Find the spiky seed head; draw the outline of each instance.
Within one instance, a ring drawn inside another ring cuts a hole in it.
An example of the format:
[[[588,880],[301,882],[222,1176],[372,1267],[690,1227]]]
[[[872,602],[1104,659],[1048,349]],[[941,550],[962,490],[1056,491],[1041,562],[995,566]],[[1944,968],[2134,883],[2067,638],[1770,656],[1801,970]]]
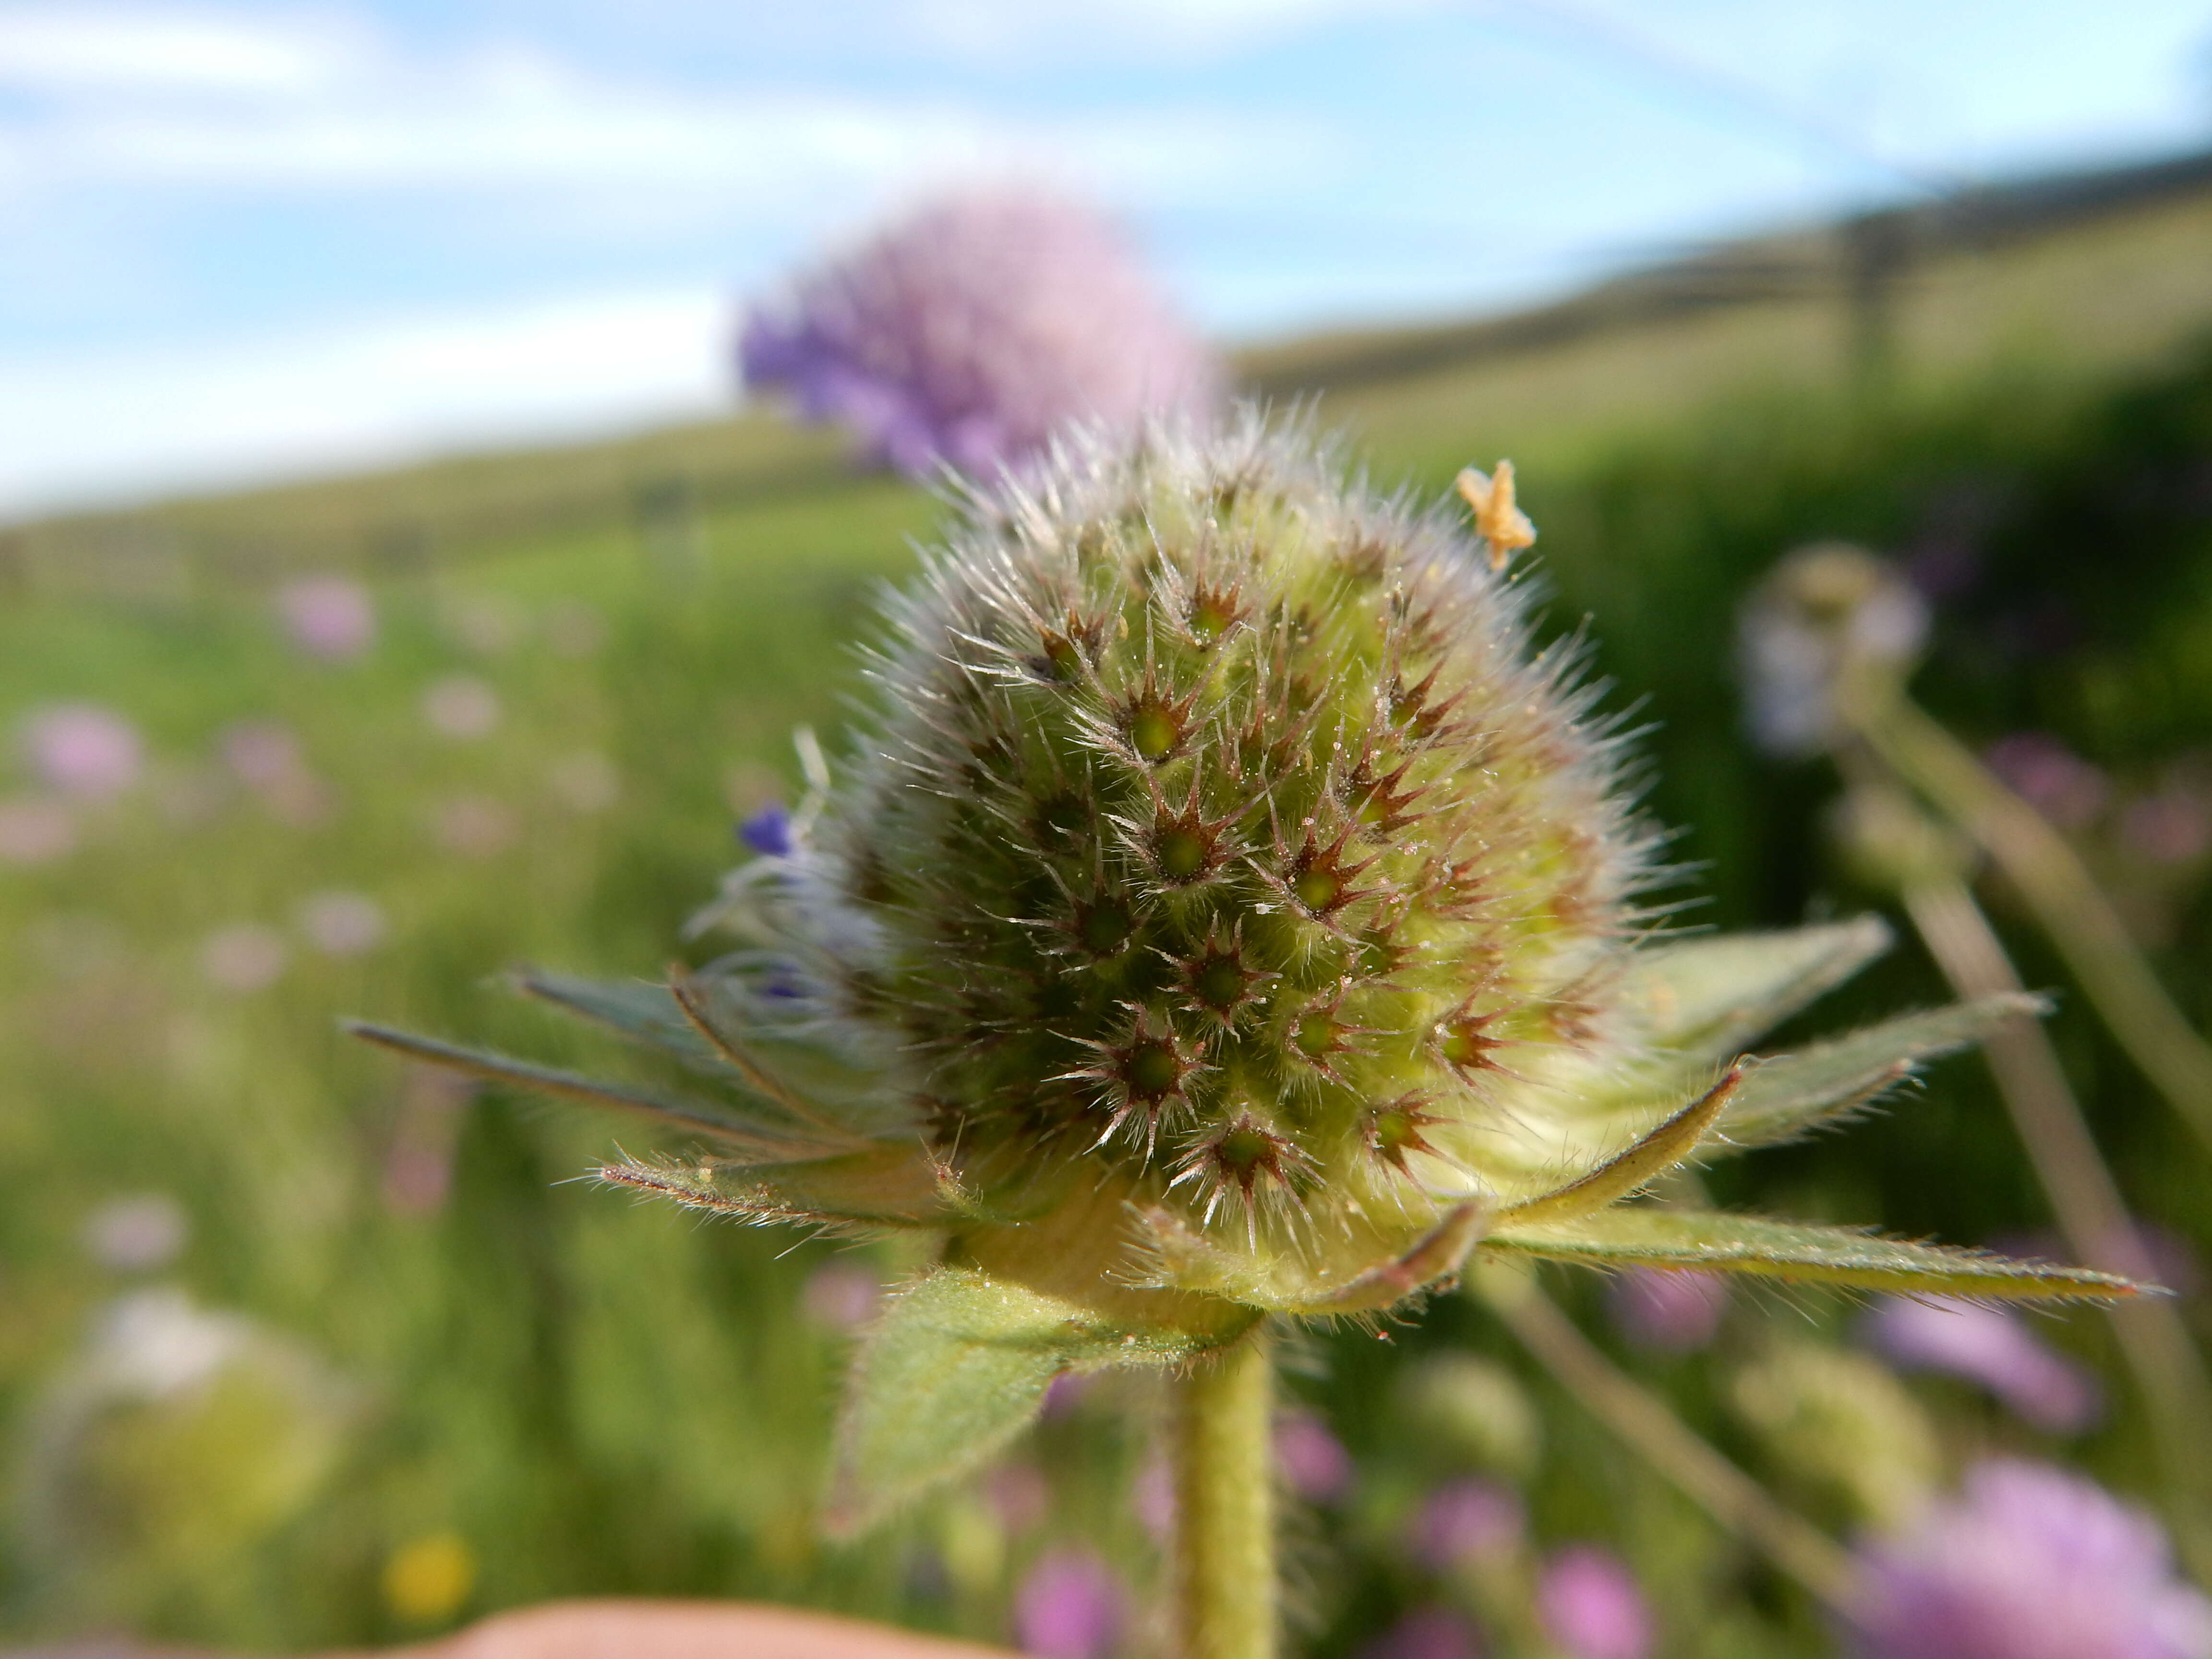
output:
[[[785,862],[780,914],[820,976],[810,1006],[896,1061],[913,1095],[946,1103],[931,1133],[986,1207],[1106,1186],[1133,1204],[1163,1203],[1242,1247],[1346,1261],[1398,1245],[1454,1196],[1494,1190],[1486,1150],[1516,1115],[1503,1091],[1559,1055],[1604,1048],[1608,996],[1630,941],[1649,848],[1618,784],[1615,742],[1593,724],[1566,658],[1533,651],[1522,591],[1450,514],[1379,501],[1343,476],[1303,429],[1250,418],[1213,437],[1156,427],[1139,444],[1069,446],[1041,479],[970,496],[921,586],[899,603],[873,668],[879,710],[800,856]],[[1089,1133],[1039,1139],[1040,1096],[1071,1092]]]

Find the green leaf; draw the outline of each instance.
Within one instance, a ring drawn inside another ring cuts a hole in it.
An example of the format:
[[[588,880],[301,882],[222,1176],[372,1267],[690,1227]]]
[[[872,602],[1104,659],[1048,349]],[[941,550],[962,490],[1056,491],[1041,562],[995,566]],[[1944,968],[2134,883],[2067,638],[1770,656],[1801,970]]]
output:
[[[2037,996],[2008,994],[1906,1015],[1797,1052],[1763,1061],[1750,1069],[1719,1122],[1720,1135],[1736,1150],[1784,1140],[1867,1103],[1915,1073],[1920,1063],[1982,1040],[2011,1022],[2040,1017],[2049,1006]]]
[[[1638,1140],[1583,1176],[1553,1191],[1515,1205],[1499,1213],[1497,1225],[1505,1228],[1554,1224],[1602,1209],[1632,1194],[1692,1154],[1730,1102],[1746,1073],[1744,1066],[1732,1067],[1714,1086],[1662,1121]]]
[[[1632,1206],[1615,1208],[1556,1225],[1500,1230],[1484,1239],[1483,1249],[1608,1267],[1640,1266],[1735,1272],[1882,1291],[1991,1297],[2112,1300],[2134,1296],[2145,1288],[2111,1275],[1893,1239],[1859,1231],[1777,1221],[1747,1216]]]
[[[1739,933],[1700,937],[1647,948],[1634,957],[1624,988],[1630,1000],[1644,1006],[1653,1042],[1699,1057],[1729,1059],[1758,1036],[1848,979],[1891,945],[1893,933],[1880,918],[1870,915],[1840,923],[1781,932]]]
[[[931,1271],[894,1296],[865,1340],[850,1380],[841,1421],[828,1517],[832,1528],[848,1534],[867,1529],[930,1488],[987,1462],[1034,1419],[1053,1378],[1063,1371],[1182,1363],[1240,1334],[1249,1323],[1202,1334],[1175,1328],[1116,1327],[1087,1309],[968,1268],[942,1267]]]
[[[604,1081],[489,1051],[466,1048],[363,1022],[346,1021],[341,1026],[352,1035],[406,1056],[486,1080],[609,1108],[643,1114],[671,1126],[707,1136],[723,1146],[763,1162],[811,1157],[827,1150],[817,1138],[802,1139],[774,1125],[747,1121],[714,1106]]]

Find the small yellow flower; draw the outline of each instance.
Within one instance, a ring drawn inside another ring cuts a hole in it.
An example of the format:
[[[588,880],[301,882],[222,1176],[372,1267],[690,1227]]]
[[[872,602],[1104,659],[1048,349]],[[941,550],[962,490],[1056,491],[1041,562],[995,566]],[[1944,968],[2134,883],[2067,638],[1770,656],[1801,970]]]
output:
[[[386,1602],[394,1615],[405,1623],[420,1626],[442,1625],[454,1617],[465,1604],[475,1586],[478,1565],[475,1552],[458,1533],[445,1531],[420,1535],[398,1547],[388,1558],[381,1578]]]
[[[1492,569],[1502,569],[1512,553],[1533,544],[1537,538],[1534,526],[1516,504],[1514,469],[1510,460],[1500,459],[1492,475],[1470,465],[1458,474],[1455,487],[1474,513],[1476,531],[1487,544]]]

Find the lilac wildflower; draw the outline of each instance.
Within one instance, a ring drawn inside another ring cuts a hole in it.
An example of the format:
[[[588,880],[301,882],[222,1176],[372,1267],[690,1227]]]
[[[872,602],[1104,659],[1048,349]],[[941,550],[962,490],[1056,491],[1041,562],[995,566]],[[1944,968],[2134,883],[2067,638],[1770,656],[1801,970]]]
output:
[[[1359,1650],[1359,1659],[1480,1659],[1485,1650],[1476,1629],[1464,1616],[1446,1607],[1419,1607],[1407,1613],[1381,1635]]]
[[[298,927],[315,950],[325,955],[341,957],[364,954],[383,943],[388,928],[382,908],[366,895],[342,890],[328,890],[312,895],[299,907]]]
[[[2109,800],[2112,785],[2105,772],[2047,734],[2033,731],[2015,732],[1992,743],[1984,754],[1984,762],[1999,778],[2059,829],[2081,830],[2100,814]]]
[[[1085,1551],[1058,1550],[1044,1554],[1025,1577],[1016,1595],[1013,1617],[1017,1641],[1023,1651],[1042,1659],[1103,1659],[1117,1647],[1123,1620],[1123,1595],[1117,1579],[1103,1562]]]
[[[325,661],[346,661],[362,656],[374,643],[377,624],[373,601],[362,585],[343,576],[322,575],[301,578],[285,584],[277,595],[277,611],[292,641],[307,654]]]
[[[498,725],[501,712],[496,694],[488,684],[474,677],[457,674],[435,682],[423,695],[421,708],[427,725],[441,735],[458,739],[472,739],[488,736]]]
[[[1040,1415],[1046,1420],[1062,1420],[1078,1411],[1097,1382],[1098,1374],[1065,1370],[1054,1376],[1047,1389]]]
[[[788,857],[795,849],[789,812],[779,803],[770,802],[741,822],[737,835],[744,846],[758,854],[773,857]]]
[[[1342,1498],[1350,1490],[1355,1472],[1351,1456],[1339,1440],[1315,1413],[1295,1410],[1280,1414],[1274,1427],[1274,1451],[1276,1465],[1289,1489],[1307,1502],[1327,1504]]]
[[[1641,1592],[1626,1566],[1607,1550],[1587,1545],[1565,1547],[1547,1560],[1536,1589],[1539,1614],[1550,1639],[1575,1659],[1643,1659],[1653,1644],[1651,1617]]]
[[[809,1319],[829,1330],[848,1333],[858,1330],[874,1316],[882,1297],[880,1276],[867,1266],[836,1261],[817,1269],[806,1280],[800,1293],[801,1304]]]
[[[780,301],[754,308],[744,329],[738,356],[747,386],[788,392],[806,420],[839,422],[856,430],[870,459],[917,477],[943,463],[977,476],[1041,450],[1057,428],[1075,419],[1125,429],[1150,412],[1206,412],[1219,398],[1222,374],[1213,355],[1188,331],[1115,227],[1080,205],[1038,191],[1003,188],[956,194],[929,204],[837,259],[803,276]]]
[[[118,1272],[147,1272],[166,1267],[179,1255],[189,1238],[189,1220],[180,1203],[167,1194],[148,1193],[115,1198],[98,1206],[86,1218],[82,1234],[88,1253],[101,1266]]]
[[[1690,1270],[1668,1270],[1629,1267],[1613,1281],[1608,1291],[1608,1309],[1614,1323],[1626,1339],[1638,1347],[1671,1353],[1691,1352],[1708,1346],[1717,1333],[1730,1297],[1728,1283],[1721,1275]]]
[[[0,800],[0,861],[27,867],[52,862],[70,854],[78,843],[76,819],[64,802],[47,798],[27,795]]]
[[[21,727],[22,748],[32,772],[45,787],[62,795],[83,799],[104,799],[125,793],[137,782],[143,769],[143,750],[137,728],[121,715],[97,705],[75,703],[55,706],[33,713]]]
[[[2174,1576],[2166,1540],[2153,1520],[2076,1474],[2047,1465],[1996,1459],[1970,1472],[1960,1501],[1932,1507],[1911,1531],[1862,1548],[1863,1600],[1850,1650],[1855,1659],[2212,1659],[2212,1601]]]
[[[1888,1298],[1866,1321],[1867,1339],[1891,1362],[1902,1367],[1940,1371],[1980,1384],[2025,1422],[2049,1432],[2075,1433],[2092,1426],[2100,1414],[2100,1399],[2095,1381],[2087,1372],[2039,1342],[2016,1314],[1987,1304],[1952,1297]]]
[[[1148,1534],[1158,1543],[1165,1544],[1174,1534],[1177,1505],[1172,1468],[1164,1456],[1154,1455],[1140,1468],[1131,1486],[1131,1507]]]
[[[2203,793],[2178,781],[2130,803],[2122,815],[2120,838],[2130,850],[2155,863],[2171,865],[2194,863],[2212,848],[2212,803]]]
[[[1524,1508],[1519,1495],[1503,1483],[1477,1478],[1449,1481],[1431,1492],[1415,1515],[1409,1528],[1408,1544],[1416,1561],[1432,1572],[1444,1574],[1473,1562],[1499,1558],[1519,1549],[1527,1527]]]
[[[253,923],[240,923],[221,928],[206,938],[200,954],[200,967],[206,980],[222,990],[242,994],[263,990],[282,976],[290,952],[283,935],[266,927]]]

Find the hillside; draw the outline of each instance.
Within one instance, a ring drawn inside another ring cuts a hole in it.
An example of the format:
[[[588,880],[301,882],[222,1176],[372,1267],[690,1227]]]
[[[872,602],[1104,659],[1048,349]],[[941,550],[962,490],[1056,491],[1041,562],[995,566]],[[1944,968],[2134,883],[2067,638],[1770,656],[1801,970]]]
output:
[[[1316,393],[1383,464],[1435,473],[1467,458],[1510,451],[1523,462],[1559,464],[1734,394],[1781,388],[1818,398],[1869,392],[1911,398],[2002,371],[2064,381],[2108,377],[2151,363],[2212,320],[2212,151],[2142,166],[2033,179],[1743,241],[1611,280],[1551,306],[1470,321],[1323,335],[1243,349],[1236,358],[1249,388],[1274,399]],[[848,479],[837,439],[756,410],[723,419],[569,447],[451,458],[383,472],[33,522],[0,532],[0,592],[14,586],[173,599],[203,581],[251,585],[307,565],[394,574],[537,539],[637,526],[648,540],[684,537],[702,513],[837,490]]]

